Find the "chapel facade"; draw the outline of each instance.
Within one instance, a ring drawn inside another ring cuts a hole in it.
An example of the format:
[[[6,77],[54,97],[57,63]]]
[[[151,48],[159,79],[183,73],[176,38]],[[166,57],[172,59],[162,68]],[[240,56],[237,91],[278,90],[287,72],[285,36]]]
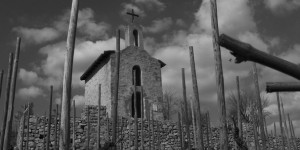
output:
[[[125,117],[134,117],[134,84],[136,85],[137,109],[137,115],[139,119],[143,115],[148,117],[150,113],[146,111],[146,107],[152,107],[154,114],[154,119],[161,120],[163,119],[162,108],[163,94],[162,89],[161,68],[165,66],[163,62],[153,57],[144,49],[142,27],[133,21],[124,28],[125,40],[125,49],[120,51],[119,87],[118,110],[118,115]],[[80,78],[80,79],[85,81],[85,105],[98,105],[99,98],[101,98],[101,105],[106,107],[109,116],[111,116],[114,97],[115,83],[114,85],[115,80],[116,62],[115,50],[106,50],[93,62]],[[135,73],[135,80],[133,73]],[[143,107],[141,104],[143,100]],[[142,113],[142,106],[144,110]]]

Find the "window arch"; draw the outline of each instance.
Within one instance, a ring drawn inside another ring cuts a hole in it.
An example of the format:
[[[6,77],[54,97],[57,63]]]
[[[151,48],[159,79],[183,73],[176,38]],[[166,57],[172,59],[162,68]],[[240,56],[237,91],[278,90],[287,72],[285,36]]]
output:
[[[134,42],[134,46],[139,46],[138,39],[138,32],[135,28],[133,31]]]
[[[134,86],[134,82],[136,86],[141,86],[141,70],[139,66],[138,65],[134,65],[136,66],[133,66],[132,73],[132,83]],[[134,74],[135,76],[135,81],[134,78]]]

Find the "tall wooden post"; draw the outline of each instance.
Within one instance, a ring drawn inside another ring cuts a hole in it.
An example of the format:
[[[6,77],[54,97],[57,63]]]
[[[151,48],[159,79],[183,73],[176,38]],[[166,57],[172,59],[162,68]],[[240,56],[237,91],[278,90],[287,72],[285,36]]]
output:
[[[194,138],[193,136],[194,140],[194,148],[196,148],[197,144],[197,139],[196,126],[195,122],[194,109],[193,99],[192,98],[190,102],[191,104],[192,118],[193,130],[193,134]]]
[[[293,148],[296,149],[296,145],[295,138],[293,134],[293,130],[291,124],[290,116],[291,115],[287,114],[288,118],[288,121],[290,133],[291,134],[290,137],[292,141],[293,145]]]
[[[101,129],[101,117],[100,119],[101,113],[101,84],[99,84],[99,89],[98,87],[99,92],[98,90],[99,95],[98,100],[98,115],[97,120],[98,118],[97,127],[97,149],[99,150],[101,147],[101,139],[100,135]]]
[[[240,90],[239,80],[239,76],[236,76],[237,92],[237,98],[238,96],[237,103],[237,110],[238,126],[240,131],[239,132],[239,137],[242,138],[243,138],[243,130],[241,116],[241,107],[240,109],[241,105]]]
[[[266,138],[264,125],[264,121],[263,117],[264,119],[263,113],[261,100],[259,86],[257,70],[256,65],[257,64],[253,63],[253,77],[255,89],[255,92],[257,101],[256,103],[258,107],[258,115],[260,131],[260,134],[262,142],[262,147],[264,150],[267,149],[266,142]]]
[[[202,125],[200,117],[201,115],[201,111],[199,95],[197,80],[196,70],[195,65],[194,55],[193,48],[192,46],[189,47],[190,59],[191,71],[192,75],[193,89],[196,107],[196,114],[195,116],[199,119],[195,119],[197,120],[198,132],[198,140],[200,140],[196,143],[198,143],[198,147],[200,150],[204,150],[204,146],[202,130]]]
[[[221,127],[220,136],[220,148],[224,150],[228,150],[228,135],[226,117],[225,95],[224,92],[224,82],[222,65],[221,52],[220,53],[219,38],[218,20],[217,13],[217,5],[216,0],[210,0],[211,6],[211,19],[213,35],[213,45],[215,60],[215,68],[216,76],[217,90],[218,100],[221,114],[220,115],[220,121],[222,125]]]
[[[44,117],[43,128],[43,136],[44,134],[43,143],[43,150],[47,149],[46,148],[46,111],[44,114],[45,119]],[[48,133],[47,136],[49,135]]]
[[[88,104],[87,109],[87,133],[86,131],[87,136],[86,134],[87,140],[87,150],[89,150],[90,146],[89,147],[90,143],[90,107]]]
[[[144,109],[143,94],[143,88],[141,85],[141,96],[140,94],[141,98],[140,97],[141,100],[141,149],[144,150]]]
[[[277,142],[277,131],[275,121],[274,124],[274,139],[275,137],[274,147],[278,149],[279,148]]]
[[[14,54],[12,53],[10,53],[9,56],[8,70],[7,74],[6,89],[6,98],[4,104],[5,102],[4,107],[4,111],[2,123],[0,144],[0,150],[3,150],[3,145],[5,134],[6,125],[7,117],[9,102],[10,85],[11,81],[11,77],[13,64],[13,60]]]
[[[58,106],[59,107],[57,103],[56,105],[56,110],[55,121],[54,119],[55,123],[54,138],[55,139],[54,146],[54,150],[57,150],[57,134],[58,122],[59,110]]]
[[[280,93],[276,92],[277,102],[278,108],[279,122],[281,134],[282,140],[282,146],[284,149],[285,145],[285,141],[284,134],[285,136],[282,122],[281,106],[280,103],[279,94]]]
[[[71,104],[72,78],[73,62],[74,50],[75,46],[76,30],[78,14],[78,0],[73,0],[72,3],[71,14],[70,18],[68,34],[67,39],[67,52],[65,56],[64,68],[63,81],[62,104],[61,116],[60,123],[60,140],[59,149],[62,150],[67,150],[71,148],[69,148],[70,140],[70,110]]]
[[[275,121],[274,123],[274,132],[275,138],[277,135],[277,131]]]
[[[1,70],[0,77],[0,97],[1,99],[2,90],[3,78],[4,74],[4,70]]]
[[[51,132],[51,128],[52,112],[52,101],[53,91],[53,87],[51,84],[50,89],[50,99],[49,106],[48,121],[48,126],[47,131],[48,135],[47,138],[47,142],[46,149],[49,150],[50,150],[50,145],[51,141],[50,140]]]
[[[29,150],[29,136],[30,122],[29,123],[30,119],[30,104],[28,101],[27,106],[27,110],[28,108],[27,113],[27,125],[26,140],[26,150]]]
[[[25,126],[25,122],[26,112],[26,105],[24,105],[23,119],[22,123],[22,127],[21,140],[20,144],[21,142],[21,144],[19,149],[22,150],[23,150],[23,146],[24,138],[25,130],[24,132],[25,128],[24,130]]]
[[[289,150],[291,149],[291,147],[289,139],[289,133],[286,122],[285,113],[282,100],[281,99],[281,103],[282,113],[284,125],[286,136],[286,140],[288,147]]]
[[[7,118],[5,133],[3,149],[6,150],[9,148],[10,139],[11,135],[12,124],[13,120],[14,106],[15,96],[16,82],[18,71],[19,54],[20,50],[21,38],[19,37],[18,36],[17,41],[16,50],[14,60],[12,73],[9,97],[9,104]]]
[[[115,56],[116,56],[115,79],[115,84],[114,95],[113,108],[113,112],[112,133],[112,142],[115,143],[116,143],[117,133],[117,129],[118,111],[118,96],[119,80],[119,76],[120,58],[120,29],[118,29],[116,33],[116,51]],[[113,148],[116,149],[116,147]]]
[[[152,140],[151,128],[150,115],[150,105],[148,101],[146,101],[146,110],[148,111],[145,111],[149,113],[147,115],[148,129],[148,137],[149,139],[148,141],[149,145],[148,143],[149,149],[150,150],[152,150],[151,140]]]
[[[134,132],[135,130],[134,134],[135,133],[134,145],[135,149],[138,149],[138,126],[137,111],[137,101],[136,86],[136,70],[133,71],[134,88],[134,116],[135,128]]]
[[[73,101],[73,138],[72,149],[75,150],[76,149],[76,145],[75,141],[76,137],[76,110],[75,103],[76,103],[74,99]]]
[[[154,117],[153,106],[152,104],[151,113],[151,118],[152,128],[152,132],[151,132],[152,134],[151,138],[152,137],[153,150],[155,150],[155,136],[154,123]]]
[[[188,145],[188,149],[191,149],[190,138],[190,134],[189,125],[190,127],[188,120],[189,116],[188,118],[188,110],[187,103],[186,90],[185,75],[185,70],[186,69],[182,68],[182,80],[183,94],[183,98],[185,113],[185,119],[186,117],[185,121],[187,138],[188,142],[187,140]]]
[[[182,142],[183,144],[182,133],[181,120],[181,115],[178,111],[178,128],[179,136],[180,146],[180,150],[183,150],[183,145]]]

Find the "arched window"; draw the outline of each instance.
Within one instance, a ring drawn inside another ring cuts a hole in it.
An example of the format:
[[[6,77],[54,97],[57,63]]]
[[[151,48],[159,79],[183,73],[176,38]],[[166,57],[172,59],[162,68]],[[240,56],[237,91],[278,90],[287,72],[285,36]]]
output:
[[[136,64],[133,68],[132,73],[132,79],[133,79],[132,81],[133,83],[132,82],[133,86],[135,82],[136,87],[137,86],[141,86],[141,70],[139,66],[137,65]],[[135,81],[134,78],[134,74],[135,76]]]
[[[136,102],[137,114],[137,118],[141,118],[142,111],[141,106],[142,108],[141,103],[141,94],[140,92],[136,92]],[[131,117],[134,117],[135,113],[134,100],[134,94],[132,94],[131,107]]]
[[[134,44],[134,46],[139,46],[138,39],[138,32],[135,28],[135,30],[133,30]]]

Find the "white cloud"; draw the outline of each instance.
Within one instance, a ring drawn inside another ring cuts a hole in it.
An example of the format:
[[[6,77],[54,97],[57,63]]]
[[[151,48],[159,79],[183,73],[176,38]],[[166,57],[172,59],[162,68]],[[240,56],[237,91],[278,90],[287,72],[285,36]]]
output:
[[[148,27],[144,27],[144,32],[157,33],[167,30],[168,30],[173,23],[173,22],[172,18],[168,17],[169,18],[164,18],[156,20],[153,21],[151,26]]]
[[[120,12],[122,16],[126,15],[127,12],[131,12],[132,8],[133,9],[135,14],[137,14],[142,17],[145,17],[146,15],[146,13],[141,9],[137,6],[133,4],[129,3],[123,3],[122,6],[123,6],[123,10]]]
[[[299,8],[300,6],[300,1],[298,0],[264,0],[265,6],[269,9],[274,13],[277,14],[281,14],[286,12],[290,12]]]
[[[75,105],[76,107],[81,106],[83,106],[85,104],[85,100],[84,96],[80,95],[76,95],[71,99],[74,100],[75,100]]]
[[[39,88],[34,86],[31,86],[27,88],[23,88],[19,89],[17,95],[21,98],[23,99],[36,98],[36,97],[44,95],[44,94],[43,90]]]
[[[17,27],[13,28],[13,32],[14,31],[21,35],[24,40],[28,43],[39,44],[51,41],[56,39],[60,36],[60,32],[59,32],[55,29],[50,27],[46,27],[39,29],[23,27]]]
[[[133,2],[144,5],[145,6],[149,9],[153,9],[151,8],[155,7],[160,11],[164,10],[165,8],[165,4],[163,3],[159,0],[132,0]]]
[[[36,72],[30,71],[25,70],[27,69],[20,68],[19,75],[18,73],[19,78],[23,81],[21,82],[25,83],[26,85],[30,85],[36,83],[38,80],[38,76]]]

